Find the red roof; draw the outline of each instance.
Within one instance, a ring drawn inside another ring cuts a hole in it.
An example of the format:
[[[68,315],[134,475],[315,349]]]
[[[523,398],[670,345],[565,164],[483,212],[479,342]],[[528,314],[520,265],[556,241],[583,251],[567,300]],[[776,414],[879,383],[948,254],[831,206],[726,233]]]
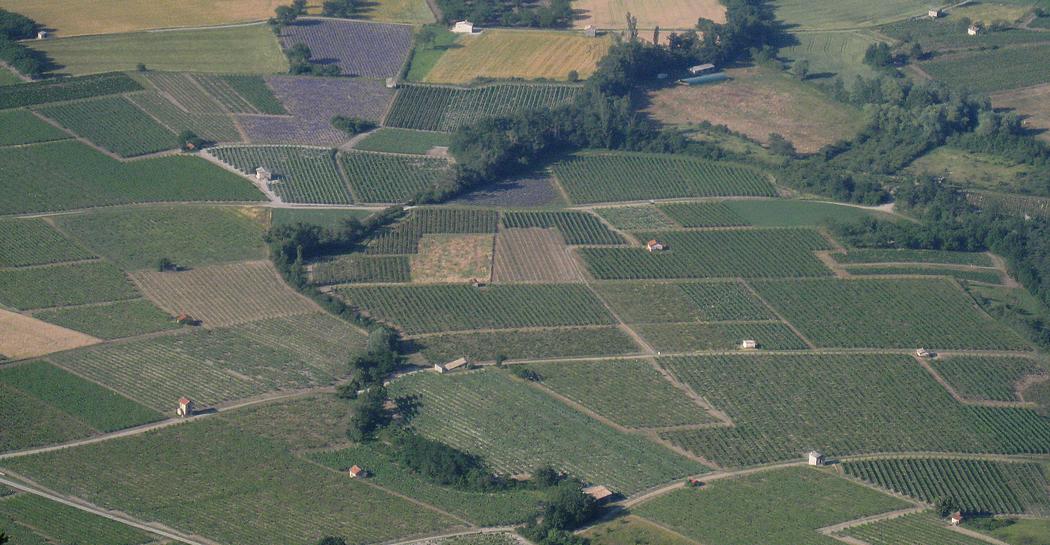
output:
[[[180,405],[185,405],[191,403],[191,401],[189,398],[182,396],[184,397],[180,397],[179,402]]]
[[[656,240],[650,240],[649,242],[648,240],[648,245],[650,245],[650,246],[659,244],[660,243]]]
[[[959,520],[961,521],[963,517],[961,512],[956,512],[951,515],[952,520]]]
[[[351,475],[357,476],[363,472],[362,468],[355,464],[351,467],[349,471]]]

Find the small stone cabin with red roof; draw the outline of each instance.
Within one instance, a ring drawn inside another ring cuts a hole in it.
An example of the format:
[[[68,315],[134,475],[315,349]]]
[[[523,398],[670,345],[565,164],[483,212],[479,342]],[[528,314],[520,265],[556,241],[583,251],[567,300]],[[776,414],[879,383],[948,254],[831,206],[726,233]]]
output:
[[[960,525],[964,518],[961,512],[957,511],[951,515],[950,519],[950,523],[952,526],[956,526]]]
[[[647,242],[646,247],[649,252],[654,252],[661,251],[665,250],[666,246],[662,243],[654,239]]]
[[[184,417],[188,417],[193,415],[194,410],[194,406],[193,401],[188,398],[184,396],[178,400],[178,407],[176,411],[177,416]]]
[[[349,476],[352,478],[363,478],[367,477],[367,471],[355,464],[348,471]]]

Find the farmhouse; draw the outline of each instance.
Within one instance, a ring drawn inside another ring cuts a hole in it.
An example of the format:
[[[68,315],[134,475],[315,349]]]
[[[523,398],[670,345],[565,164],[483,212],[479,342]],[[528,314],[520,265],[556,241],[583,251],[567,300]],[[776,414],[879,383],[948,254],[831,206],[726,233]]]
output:
[[[978,35],[980,31],[980,27],[976,25],[970,25],[967,30],[967,34],[970,36],[976,36]]]
[[[808,454],[808,465],[813,466],[822,466],[826,464],[825,456],[821,453],[817,451],[810,451]]]
[[[597,30],[595,26],[593,25],[588,25],[584,28],[584,32],[585,36],[590,37],[596,37],[597,35]]]
[[[261,166],[256,169],[256,179],[260,181],[269,182],[272,178],[272,174],[269,170]]]
[[[942,14],[942,10],[939,8],[931,8],[928,12],[928,16],[933,19],[941,18]]]
[[[952,526],[959,526],[963,522],[964,518],[961,512],[957,511],[951,515],[949,521]]]
[[[646,247],[649,252],[656,252],[665,250],[666,246],[662,243],[654,239],[647,242]]]
[[[741,342],[740,347],[741,349],[750,350],[757,349],[758,345],[757,341],[752,339],[746,339]]]
[[[188,398],[184,396],[178,400],[178,406],[176,411],[176,415],[180,417],[188,417],[193,415],[194,411],[194,406],[193,401]]]
[[[468,362],[467,358],[462,357],[444,364],[435,364],[434,369],[440,373],[445,373],[457,369],[457,368],[465,366]]]
[[[465,20],[461,21],[457,21],[452,28],[451,32],[459,34],[470,34],[474,33],[474,26],[472,22]]]
[[[716,65],[709,63],[702,64],[693,66],[688,69],[689,73],[694,76],[700,75],[714,69]]]
[[[605,486],[601,485],[594,485],[596,486],[585,487],[582,491],[593,498],[598,503],[603,503],[609,500],[614,494],[614,493]]]
[[[348,475],[352,478],[365,478],[368,476],[368,472],[356,464],[348,469]]]

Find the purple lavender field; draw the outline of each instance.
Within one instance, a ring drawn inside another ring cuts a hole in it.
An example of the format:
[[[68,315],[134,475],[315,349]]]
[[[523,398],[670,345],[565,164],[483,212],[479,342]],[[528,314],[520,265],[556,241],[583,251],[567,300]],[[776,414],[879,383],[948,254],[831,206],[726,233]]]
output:
[[[288,116],[256,115],[238,115],[237,117],[252,143],[333,146],[346,142],[349,138],[347,134],[332,127],[330,121],[333,116],[339,115],[362,118],[379,123],[393,97],[393,90],[386,88],[383,82],[375,80],[286,76],[268,76],[266,81],[289,114]]]
[[[408,55],[412,40],[411,26],[338,20],[301,19],[284,28],[280,37],[283,47],[288,48],[301,42],[310,48],[312,55],[311,60],[316,63],[338,65],[343,75],[376,78],[394,77],[398,74]]]

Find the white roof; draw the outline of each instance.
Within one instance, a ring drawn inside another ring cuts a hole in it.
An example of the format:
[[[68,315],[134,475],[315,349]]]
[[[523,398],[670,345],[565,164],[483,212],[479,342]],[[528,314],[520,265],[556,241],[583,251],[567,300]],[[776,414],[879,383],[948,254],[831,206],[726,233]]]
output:
[[[708,63],[693,66],[688,70],[695,71],[699,71],[708,70],[714,68],[714,64]]]
[[[468,360],[464,357],[462,357],[445,364],[444,367],[447,370],[454,369],[462,366],[466,364]]]

